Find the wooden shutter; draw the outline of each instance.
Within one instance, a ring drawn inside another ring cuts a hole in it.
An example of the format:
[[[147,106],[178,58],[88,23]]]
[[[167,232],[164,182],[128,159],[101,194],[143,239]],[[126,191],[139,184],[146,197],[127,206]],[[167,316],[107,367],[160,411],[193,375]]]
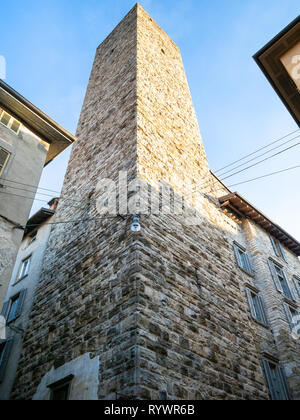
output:
[[[286,274],[283,269],[283,271],[284,277],[288,288],[292,299],[292,301],[293,299],[296,303],[297,299],[294,293],[293,288],[292,288],[288,278]]]
[[[279,280],[277,276],[276,269],[275,271],[274,263],[270,260],[268,260],[268,264],[270,269],[273,280],[275,284],[276,289],[280,292],[283,293],[283,290]]]
[[[247,253],[245,253],[246,261],[247,259],[248,270],[251,275],[254,276],[254,272],[252,264],[250,259]]]
[[[294,326],[293,320],[290,309],[289,305],[285,303],[283,303],[284,310],[290,327],[291,329],[292,330]]]
[[[293,277],[295,287],[300,298],[300,279],[298,279],[298,278],[294,276],[294,279]]]
[[[276,243],[272,236],[270,236],[270,238],[274,251],[276,256],[280,257],[280,255],[278,251],[278,249],[276,245]]]
[[[15,316],[14,320],[15,319],[17,319],[21,315],[23,307],[26,294],[26,289],[22,289],[24,290],[21,290],[18,301],[18,304]]]
[[[271,375],[269,363],[266,359],[264,359],[262,360],[263,364],[264,372],[266,380],[270,394],[272,400],[276,400],[276,390],[275,390]]]
[[[241,267],[241,263],[240,259],[239,250],[236,244],[234,244],[233,247],[237,263],[238,266]]]
[[[278,240],[278,242],[282,256],[285,262],[287,262],[287,260],[285,252],[280,242]]]
[[[264,324],[267,326],[269,326],[268,318],[265,310],[263,299],[259,296],[257,296],[259,305],[261,312]]]
[[[2,312],[1,311],[1,316],[3,316],[6,320],[8,312],[10,303],[10,301],[6,301],[3,305]]]
[[[279,367],[278,368],[279,375],[281,380],[283,393],[284,393],[287,400],[291,400],[288,384],[287,382],[285,373],[283,368]]]
[[[3,353],[1,358],[0,369],[0,383],[3,382],[4,377],[6,368],[9,358],[13,343],[13,339],[7,339],[5,343]]]
[[[252,317],[256,319],[256,313],[255,308],[253,303],[251,291],[247,288],[245,288],[248,301],[250,312]]]

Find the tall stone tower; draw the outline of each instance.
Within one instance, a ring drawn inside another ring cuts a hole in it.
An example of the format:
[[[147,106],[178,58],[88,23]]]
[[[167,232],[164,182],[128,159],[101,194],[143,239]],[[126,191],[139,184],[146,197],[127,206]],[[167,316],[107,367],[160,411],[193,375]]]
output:
[[[142,8],[137,4],[98,48],[79,122],[77,134],[78,140],[73,149],[56,218],[57,222],[71,222],[54,225],[28,329],[24,341],[24,348],[12,398],[49,399],[52,385],[72,377],[71,399],[112,399],[121,398],[146,399],[189,399],[248,398],[267,399],[268,395],[260,360],[260,339],[256,326],[250,322],[248,305],[241,284],[243,277],[236,266],[231,238],[243,237],[239,223],[224,214],[216,203],[216,196],[228,193],[226,188],[218,184],[219,193],[213,193],[208,187],[217,182],[209,170],[180,54],[179,49]],[[198,226],[187,226],[175,215],[140,216],[141,232],[131,232],[132,216],[99,218],[95,205],[98,181],[107,178],[117,182],[120,171],[127,172],[129,181],[137,178],[154,187],[161,181],[178,197],[182,193],[178,186],[187,181],[203,187],[203,193],[196,204],[188,200],[188,205],[194,207],[201,222]],[[268,337],[264,340],[274,345],[273,339]]]

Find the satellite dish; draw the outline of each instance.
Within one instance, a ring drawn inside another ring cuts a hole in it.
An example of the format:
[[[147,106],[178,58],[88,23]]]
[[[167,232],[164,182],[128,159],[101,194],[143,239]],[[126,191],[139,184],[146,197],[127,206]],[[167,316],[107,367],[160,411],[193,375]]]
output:
[[[0,316],[0,340],[5,340],[6,338],[6,321],[4,317],[2,316]]]

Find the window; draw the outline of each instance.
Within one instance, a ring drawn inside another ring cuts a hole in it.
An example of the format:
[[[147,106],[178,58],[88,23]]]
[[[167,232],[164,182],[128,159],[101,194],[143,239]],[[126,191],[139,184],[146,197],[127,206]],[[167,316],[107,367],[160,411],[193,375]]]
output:
[[[11,339],[10,339],[0,342],[0,383],[2,383],[4,378],[5,372],[12,346],[13,342],[13,340]]]
[[[17,134],[19,133],[21,127],[21,123],[14,118],[9,114],[2,109],[0,107],[0,123],[1,123],[8,128]]]
[[[293,277],[293,278],[295,286],[296,289],[299,296],[300,298],[300,278],[296,276]]]
[[[270,239],[276,256],[282,258],[286,263],[287,261],[286,256],[283,248],[279,240],[276,239],[271,236],[270,235]]]
[[[69,400],[71,387],[71,384],[74,377],[73,375],[69,375],[69,376],[49,386],[51,393],[50,399],[55,401],[60,401]]]
[[[247,253],[245,249],[238,244],[236,243],[233,244],[236,259],[238,266],[244,271],[248,274],[252,275],[253,276],[254,274],[250,260]]]
[[[284,372],[282,368],[276,362],[272,362],[266,359],[263,359],[263,364],[264,372],[268,386],[272,401],[273,400],[290,400],[288,388]]]
[[[31,256],[22,261],[22,262],[19,274],[18,280],[20,280],[27,276],[29,273],[29,271],[31,263]]]
[[[300,313],[298,309],[289,305],[286,303],[283,304],[286,316],[289,323],[291,330],[298,324],[298,319],[295,319],[300,316]]]
[[[268,260],[269,267],[276,287],[279,292],[283,293],[284,296],[289,299],[292,300],[296,301],[296,298],[292,289],[289,284],[288,280],[282,267],[277,264],[272,260]]]
[[[268,322],[262,299],[259,295],[258,293],[253,291],[248,288],[246,288],[246,293],[248,301],[251,314],[254,319],[260,323],[266,326],[268,326]]]
[[[2,175],[7,165],[10,155],[10,153],[1,147],[0,148],[0,176]]]
[[[37,236],[37,230],[33,231],[33,232],[29,234],[28,246],[30,245],[36,240]]]
[[[21,315],[25,298],[26,292],[26,290],[24,289],[14,296],[8,301],[4,303],[1,315],[7,320],[7,323],[15,321],[20,315]]]

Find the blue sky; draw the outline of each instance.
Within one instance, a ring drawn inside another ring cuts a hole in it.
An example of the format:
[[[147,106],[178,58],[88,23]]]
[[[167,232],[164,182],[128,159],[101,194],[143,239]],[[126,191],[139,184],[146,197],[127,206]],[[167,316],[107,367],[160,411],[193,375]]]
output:
[[[197,114],[202,135],[211,168],[215,170],[290,132],[297,130],[297,126],[251,57],[300,13],[300,0],[140,0],[141,4],[180,47]],[[124,0],[28,0],[24,2],[13,0],[2,4],[0,22],[0,55],[5,56],[7,63],[7,82],[27,98],[71,132],[75,134],[76,127],[96,48],[133,6],[136,1]],[[300,241],[299,210],[300,205],[299,184],[300,169],[234,188]],[[228,185],[281,169],[300,164],[300,147],[227,180]],[[69,149],[45,169],[40,186],[60,191],[70,153]],[[36,210],[44,203],[36,202],[32,211]]]

